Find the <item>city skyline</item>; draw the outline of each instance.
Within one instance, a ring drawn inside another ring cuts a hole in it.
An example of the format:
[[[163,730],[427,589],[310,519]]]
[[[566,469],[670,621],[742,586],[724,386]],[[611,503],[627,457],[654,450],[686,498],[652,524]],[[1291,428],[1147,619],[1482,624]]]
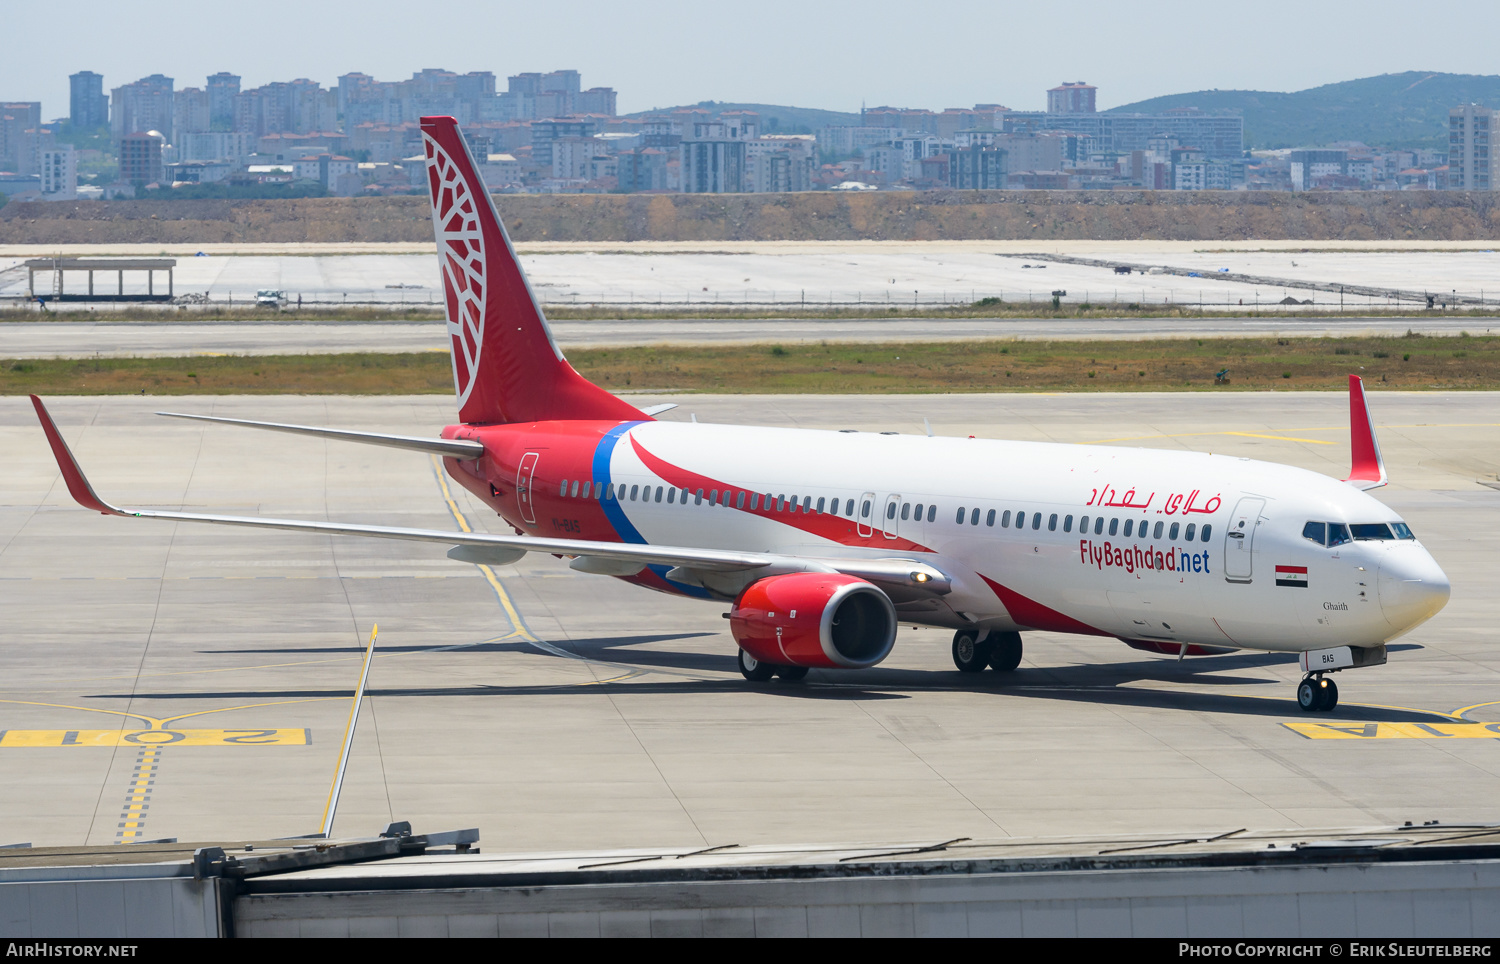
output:
[[[302,76],[331,86],[339,75],[357,70],[392,81],[432,67],[507,75],[566,62],[618,89],[622,114],[711,100],[857,111],[863,103],[939,108],[982,100],[1030,111],[1044,108],[1041,79],[1082,78],[1100,87],[1100,110],[1157,96],[1207,89],[1299,90],[1358,77],[1417,69],[1486,75],[1495,69],[1486,38],[1500,23],[1500,7],[1463,2],[1466,30],[1459,35],[1409,30],[1404,8],[1388,2],[1307,5],[1274,0],[1257,5],[1252,15],[1233,14],[1232,42],[1199,4],[1158,2],[1141,15],[1122,16],[1118,5],[1080,0],[1068,8],[1068,23],[1059,25],[1056,10],[1009,4],[955,3],[939,18],[914,17],[896,4],[876,4],[853,14],[808,19],[805,7],[772,2],[769,15],[744,23],[678,0],[655,4],[650,19],[609,4],[583,2],[574,8],[565,32],[535,5],[507,2],[462,11],[467,27],[448,31],[436,17],[428,35],[410,29],[410,7],[383,0],[368,0],[358,15],[268,0],[246,16],[265,28],[266,42],[224,46],[220,37],[235,26],[224,17],[181,17],[165,22],[118,22],[98,0],[80,0],[73,24],[110,20],[109,31],[78,30],[51,44],[46,54],[0,59],[0,87],[14,100],[41,100],[46,119],[67,114],[68,75],[81,69],[101,72],[110,88],[159,71],[188,87],[223,69],[242,75],[246,87]],[[6,16],[17,36],[49,36],[57,27],[41,9],[22,8]],[[1329,45],[1329,31],[1337,31],[1343,43]]]

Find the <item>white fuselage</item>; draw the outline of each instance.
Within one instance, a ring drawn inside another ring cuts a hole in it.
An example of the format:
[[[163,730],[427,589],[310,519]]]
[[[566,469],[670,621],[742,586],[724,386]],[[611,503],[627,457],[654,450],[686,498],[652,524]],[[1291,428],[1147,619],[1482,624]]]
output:
[[[920,557],[951,576],[954,588],[939,604],[900,612],[902,622],[993,629],[1058,629],[1160,643],[1298,651],[1345,645],[1378,646],[1431,617],[1448,599],[1448,580],[1420,542],[1408,537],[1327,546],[1303,535],[1307,523],[1399,524],[1400,516],[1359,489],[1306,470],[1235,457],[1145,449],[646,421],[612,433],[592,459],[595,484],[613,484],[607,512],[620,538],[630,542],[777,552],[802,556]]]

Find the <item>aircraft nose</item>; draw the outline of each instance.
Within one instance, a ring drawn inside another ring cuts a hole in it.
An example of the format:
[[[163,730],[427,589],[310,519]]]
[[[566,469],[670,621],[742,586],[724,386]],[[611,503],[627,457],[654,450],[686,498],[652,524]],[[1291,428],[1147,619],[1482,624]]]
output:
[[[1403,546],[1383,560],[1379,570],[1378,593],[1380,604],[1386,620],[1398,630],[1407,630],[1429,619],[1445,606],[1451,594],[1451,586],[1445,573],[1425,550],[1415,546]]]

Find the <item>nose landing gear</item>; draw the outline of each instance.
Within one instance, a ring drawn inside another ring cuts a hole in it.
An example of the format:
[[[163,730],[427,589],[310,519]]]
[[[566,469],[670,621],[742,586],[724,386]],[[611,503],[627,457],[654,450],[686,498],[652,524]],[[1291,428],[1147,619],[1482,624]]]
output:
[[[1298,705],[1304,712],[1327,712],[1334,709],[1338,702],[1338,689],[1335,683],[1321,674],[1309,674],[1300,683],[1297,690]]]

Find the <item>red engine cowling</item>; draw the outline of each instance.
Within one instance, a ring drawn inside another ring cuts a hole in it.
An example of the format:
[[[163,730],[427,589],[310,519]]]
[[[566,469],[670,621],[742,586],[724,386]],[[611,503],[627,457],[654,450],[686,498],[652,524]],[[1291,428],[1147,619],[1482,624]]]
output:
[[[739,646],[756,659],[770,664],[822,668],[867,668],[880,662],[890,653],[895,641],[897,618],[890,597],[866,580],[839,574],[793,573],[764,578],[748,586],[736,600],[730,616],[732,634]]]

